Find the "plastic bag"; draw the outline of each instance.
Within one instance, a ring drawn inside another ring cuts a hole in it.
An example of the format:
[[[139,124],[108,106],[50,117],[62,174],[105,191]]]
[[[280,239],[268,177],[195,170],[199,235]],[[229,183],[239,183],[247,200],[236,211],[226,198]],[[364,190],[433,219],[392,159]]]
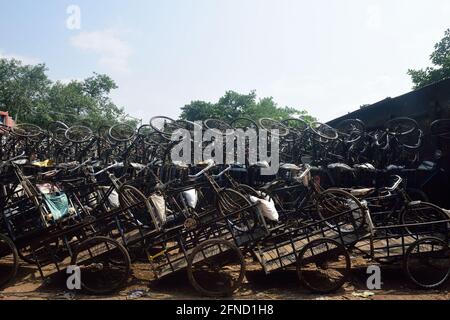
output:
[[[192,190],[185,191],[184,190],[183,195],[186,201],[188,206],[193,209],[195,209],[197,205],[198,201],[198,194],[196,189],[190,189]]]
[[[165,224],[167,220],[167,216],[166,203],[164,197],[161,196],[156,194],[152,194],[149,198],[153,205],[156,210],[159,219],[162,224]]]
[[[61,192],[56,192],[58,193],[50,194],[44,194],[44,200],[51,213],[54,220],[57,221],[69,215],[69,202],[68,198],[66,194]]]
[[[279,214],[277,210],[276,209],[274,201],[268,197],[266,199],[262,199],[252,196],[251,195],[250,200],[251,202],[256,203],[263,216],[271,221],[279,222]]]

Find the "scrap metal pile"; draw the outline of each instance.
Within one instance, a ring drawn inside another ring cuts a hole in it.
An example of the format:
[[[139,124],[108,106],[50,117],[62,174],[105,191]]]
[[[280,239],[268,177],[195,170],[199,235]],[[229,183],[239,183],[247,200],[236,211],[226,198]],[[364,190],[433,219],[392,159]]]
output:
[[[403,170],[416,170],[422,165],[419,153],[424,133],[413,119],[401,118],[387,122],[386,127],[370,133],[360,120],[347,120],[335,128],[319,123],[308,123],[300,119],[280,121],[269,119],[253,120],[241,118],[228,123],[213,118],[203,122],[203,128],[222,130],[252,128],[279,141],[280,169],[276,175],[264,176],[260,170],[268,164],[263,162],[220,165],[208,159],[194,165],[171,162],[170,155],[174,144],[172,133],[179,129],[193,131],[200,124],[166,117],[156,117],[137,130],[125,124],[101,128],[95,132],[84,126],[68,126],[61,122],[55,122],[45,129],[29,124],[18,124],[12,128],[0,127],[0,186],[0,285],[4,287],[13,283],[20,263],[34,265],[44,280],[71,266],[79,266],[83,291],[94,294],[111,293],[123,287],[131,277],[132,265],[144,257],[154,279],[160,279],[180,271],[186,273],[190,283],[201,294],[211,297],[230,296],[242,286],[247,263],[258,262],[265,273],[294,268],[302,284],[313,292],[327,293],[339,290],[349,279],[353,257],[365,258],[368,264],[396,264],[403,267],[407,278],[421,288],[434,288],[443,284],[450,275],[449,212],[418,197],[427,197],[418,190],[409,190]],[[441,120],[433,124],[433,131],[438,139],[449,139],[448,120]]]

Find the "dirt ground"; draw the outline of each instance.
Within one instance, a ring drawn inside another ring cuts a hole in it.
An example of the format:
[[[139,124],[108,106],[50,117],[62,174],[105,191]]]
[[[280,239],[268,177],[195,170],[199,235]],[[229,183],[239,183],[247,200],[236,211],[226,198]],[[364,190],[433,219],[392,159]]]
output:
[[[375,300],[450,300],[450,282],[440,289],[426,291],[417,289],[414,285],[410,284],[403,273],[402,268],[398,266],[383,267],[381,277],[383,283],[382,290],[375,291],[367,290],[366,285],[366,265],[357,264],[353,266],[350,281],[339,291],[333,294],[325,295],[316,295],[309,292],[299,284],[295,270],[287,270],[267,275],[266,276],[258,265],[250,264],[247,269],[245,282],[241,289],[231,299],[248,300],[360,300],[368,299]],[[77,292],[70,291],[65,288],[65,278],[58,279],[58,277],[43,283],[36,268],[21,264],[18,275],[13,283],[7,288],[0,292],[0,300],[89,300],[93,299],[132,300],[144,299],[149,300],[177,299],[198,300],[202,299],[190,285],[184,272],[177,274],[156,282],[151,280],[151,272],[147,264],[133,264],[133,274],[126,288],[111,296],[92,296]]]

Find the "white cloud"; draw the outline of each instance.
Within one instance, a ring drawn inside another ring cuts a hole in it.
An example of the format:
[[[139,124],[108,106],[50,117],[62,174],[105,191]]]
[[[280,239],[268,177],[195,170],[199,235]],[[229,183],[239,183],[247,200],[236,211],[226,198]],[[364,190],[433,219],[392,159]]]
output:
[[[14,59],[19,60],[23,62],[23,64],[34,65],[38,64],[42,62],[40,59],[33,57],[26,56],[12,53],[7,53],[0,49],[0,58],[10,59]]]
[[[88,52],[93,52],[99,55],[99,64],[113,71],[122,72],[129,72],[129,64],[128,60],[132,53],[132,49],[125,41],[121,39],[117,33],[111,30],[106,30],[104,31],[82,32],[70,38],[70,44],[79,49]]]

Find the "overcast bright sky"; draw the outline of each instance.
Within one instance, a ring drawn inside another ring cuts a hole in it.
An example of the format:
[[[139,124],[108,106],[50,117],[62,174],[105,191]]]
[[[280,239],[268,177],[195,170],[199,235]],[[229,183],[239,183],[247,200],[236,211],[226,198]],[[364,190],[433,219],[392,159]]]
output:
[[[217,101],[227,89],[245,93],[255,89],[259,97],[272,96],[279,105],[305,109],[322,121],[326,121],[356,109],[361,105],[396,96],[410,91],[412,84],[406,73],[409,68],[428,67],[433,45],[443,37],[445,29],[450,28],[450,0],[388,0],[384,1],[342,0],[303,1],[297,0],[151,0],[95,0],[72,1],[52,0],[0,0],[0,56],[20,58],[27,63],[45,62],[50,70],[49,75],[53,80],[84,79],[95,71],[108,74],[120,85],[113,96],[115,102],[124,107],[129,114],[147,121],[154,115],[178,116],[181,107],[193,100]],[[78,5],[81,10],[81,30],[67,29],[68,5]]]

